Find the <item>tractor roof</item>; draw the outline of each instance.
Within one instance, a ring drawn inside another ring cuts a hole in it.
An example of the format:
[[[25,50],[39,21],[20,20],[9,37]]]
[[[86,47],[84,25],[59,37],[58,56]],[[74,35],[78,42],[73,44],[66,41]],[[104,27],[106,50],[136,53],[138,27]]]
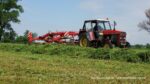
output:
[[[85,22],[97,21],[101,21],[108,22],[110,20],[106,19],[96,19],[92,20],[86,20]]]

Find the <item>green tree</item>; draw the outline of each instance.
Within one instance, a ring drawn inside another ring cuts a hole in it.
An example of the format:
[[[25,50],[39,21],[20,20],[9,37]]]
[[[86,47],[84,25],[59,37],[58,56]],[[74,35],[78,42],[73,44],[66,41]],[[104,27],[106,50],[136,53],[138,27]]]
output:
[[[16,38],[16,42],[19,43],[28,43],[28,38],[27,38],[29,31],[30,30],[27,30],[25,31],[23,36],[17,36]]]
[[[16,42],[19,43],[28,43],[25,41],[25,37],[23,36],[17,36],[16,38]]]
[[[140,22],[138,26],[142,29],[145,30],[150,33],[150,9],[146,10],[145,14],[147,18],[148,19],[142,22]]]
[[[29,30],[27,30],[25,31],[23,36],[17,36],[16,38],[16,42],[19,43],[28,43],[28,36]],[[35,37],[37,37],[37,33],[32,33],[32,35],[33,39]]]
[[[146,48],[150,49],[150,44],[148,42],[146,45]]]
[[[29,31],[30,30],[26,30],[24,33],[24,37],[26,37],[27,39]],[[32,36],[33,38],[38,36],[37,33],[34,32],[33,34],[32,32]]]
[[[1,42],[3,37],[4,38],[7,36],[2,36],[6,34],[6,31],[8,35],[8,31],[11,35],[14,35],[13,38],[15,37],[15,33],[12,27],[11,28],[11,23],[19,23],[20,21],[18,18],[21,12],[22,14],[23,10],[22,6],[17,4],[19,0],[0,0],[0,40]]]
[[[2,36],[2,42],[15,42],[15,38],[17,34],[16,33],[12,28],[8,27],[7,26],[7,31],[4,32]]]

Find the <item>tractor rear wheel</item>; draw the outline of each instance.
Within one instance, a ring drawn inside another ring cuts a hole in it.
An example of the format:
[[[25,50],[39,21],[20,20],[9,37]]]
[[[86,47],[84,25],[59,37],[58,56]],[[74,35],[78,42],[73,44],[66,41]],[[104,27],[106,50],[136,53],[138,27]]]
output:
[[[90,42],[89,41],[86,36],[87,35],[81,35],[79,41],[79,45],[82,47],[89,47]]]

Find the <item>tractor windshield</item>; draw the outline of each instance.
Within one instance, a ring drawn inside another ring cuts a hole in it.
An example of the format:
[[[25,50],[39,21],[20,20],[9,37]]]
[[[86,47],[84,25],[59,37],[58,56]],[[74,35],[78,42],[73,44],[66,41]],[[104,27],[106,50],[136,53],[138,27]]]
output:
[[[99,21],[101,20],[97,21],[95,20],[93,21],[86,21],[83,27],[85,29],[89,31],[93,30],[93,29],[97,31],[106,30],[111,30],[111,26],[109,21]]]
[[[109,21],[100,21],[96,24],[98,24],[98,27],[104,30],[111,30],[111,26]]]

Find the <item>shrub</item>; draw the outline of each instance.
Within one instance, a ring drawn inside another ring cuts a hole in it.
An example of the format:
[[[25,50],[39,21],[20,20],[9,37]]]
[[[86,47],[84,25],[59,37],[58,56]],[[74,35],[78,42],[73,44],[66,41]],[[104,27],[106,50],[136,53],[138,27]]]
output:
[[[146,44],[146,48],[149,49],[150,49],[150,44]]]
[[[28,41],[27,37],[23,36],[17,36],[15,41],[17,42],[15,43],[28,43]]]
[[[17,47],[14,49],[16,52],[20,52],[24,50],[23,49],[24,47],[19,46],[21,47]]]
[[[134,56],[129,56],[126,61],[129,62],[138,63],[136,62],[141,62],[139,57],[136,55],[132,55]]]
[[[133,45],[133,48],[145,48],[145,46],[140,44],[135,44],[137,45]]]
[[[45,54],[46,52],[45,48],[44,47],[40,45],[41,46],[32,46],[31,49],[31,53],[36,54]]]
[[[111,58],[110,51],[109,49],[97,49],[91,52],[89,52],[89,56],[90,58],[99,59],[110,59]]]
[[[140,52],[136,55],[141,59],[142,62],[150,62],[150,51],[146,51],[144,52]]]
[[[136,56],[134,51],[126,49],[119,49],[113,52],[112,53],[112,59],[115,60],[125,61],[130,62],[138,62],[139,60],[138,56]]]

